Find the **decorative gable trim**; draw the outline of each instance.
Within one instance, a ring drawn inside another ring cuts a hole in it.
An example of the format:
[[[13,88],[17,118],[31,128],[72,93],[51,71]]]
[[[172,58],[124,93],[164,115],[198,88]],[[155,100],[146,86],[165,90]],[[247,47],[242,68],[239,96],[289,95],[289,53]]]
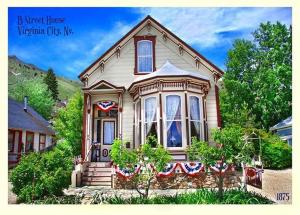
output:
[[[111,56],[117,53],[118,52],[114,51],[116,47],[122,48],[122,47],[121,43],[128,37],[132,34],[135,33],[134,35],[129,38],[128,39],[123,45],[128,43],[127,42],[137,33],[138,33],[137,29],[142,26],[145,25],[148,29],[152,27],[156,27],[151,23],[153,23],[158,26],[161,30],[156,28],[156,29],[161,32],[164,40],[171,39],[172,36],[178,42],[172,41],[174,42],[181,45],[183,50],[187,52],[194,58],[198,56],[201,60],[200,63],[204,65],[204,62],[210,66],[208,67],[205,65],[212,73],[214,71],[213,70],[219,74],[219,76],[223,76],[224,72],[198,52],[178,37],[173,33],[158,22],[150,16],[149,15],[134,27],[124,36],[118,41],[102,55],[87,68],[77,77],[81,80],[85,73],[86,73],[94,66],[99,62],[101,62],[101,61],[105,63]],[[106,59],[103,58],[111,52],[112,50],[114,52]],[[170,36],[167,35],[169,34]],[[208,68],[211,67],[213,68]]]
[[[93,90],[98,88],[102,86],[103,86],[109,89],[113,89],[119,91],[125,91],[125,87],[119,87],[112,84],[104,80],[101,80],[97,82],[96,83],[89,87],[83,88],[83,90]]]

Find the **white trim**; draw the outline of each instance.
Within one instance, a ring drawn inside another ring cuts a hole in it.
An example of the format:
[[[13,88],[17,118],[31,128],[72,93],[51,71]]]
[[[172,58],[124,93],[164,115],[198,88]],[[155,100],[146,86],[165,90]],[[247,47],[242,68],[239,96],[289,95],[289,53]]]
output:
[[[185,106],[185,102],[184,93],[182,92],[171,92],[169,93],[162,93],[162,105],[163,111],[162,109],[163,115],[163,138],[164,136],[163,142],[164,148],[170,150],[170,151],[175,150],[181,150],[186,149],[187,145],[186,129]],[[166,97],[170,95],[175,95],[180,96],[181,102],[181,113],[182,137],[182,147],[167,147],[167,129],[166,110]]]

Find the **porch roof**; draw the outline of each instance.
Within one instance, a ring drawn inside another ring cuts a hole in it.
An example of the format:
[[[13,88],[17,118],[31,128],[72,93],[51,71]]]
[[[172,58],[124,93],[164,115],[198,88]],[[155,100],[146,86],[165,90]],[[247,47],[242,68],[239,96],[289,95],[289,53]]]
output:
[[[183,70],[179,68],[172,64],[167,60],[163,66],[159,69],[154,72],[150,73],[151,74],[144,75],[135,79],[133,83],[140,82],[144,80],[146,80],[157,77],[179,77],[186,76],[193,77],[199,79],[206,80],[204,81],[209,81],[209,78],[196,72],[194,72]]]

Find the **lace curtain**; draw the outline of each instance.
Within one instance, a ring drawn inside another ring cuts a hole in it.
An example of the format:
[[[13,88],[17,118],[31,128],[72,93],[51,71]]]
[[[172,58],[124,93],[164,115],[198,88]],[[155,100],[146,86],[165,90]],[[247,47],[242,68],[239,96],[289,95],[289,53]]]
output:
[[[156,108],[157,110],[156,98],[154,97],[150,97],[145,100],[145,114],[146,132],[146,136],[148,135],[152,126],[152,125],[156,120]]]
[[[200,111],[199,102],[199,98],[195,96],[191,96],[190,99],[190,119],[192,124],[193,122],[194,127],[196,130],[199,139],[200,135]]]
[[[153,51],[152,48],[152,42],[150,41],[139,41],[138,44],[137,48],[138,66],[138,72],[152,72],[152,61],[153,63],[152,56]]]

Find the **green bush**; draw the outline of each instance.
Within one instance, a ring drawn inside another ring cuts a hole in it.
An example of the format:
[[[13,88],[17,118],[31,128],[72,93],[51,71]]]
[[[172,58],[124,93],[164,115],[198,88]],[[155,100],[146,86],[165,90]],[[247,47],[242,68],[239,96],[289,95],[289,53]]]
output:
[[[267,134],[266,134],[264,138],[262,140],[262,160],[265,168],[276,169],[281,169],[288,168],[292,166],[292,148],[285,142],[280,139],[277,135]]]
[[[68,150],[61,150],[61,148],[66,148],[67,143],[61,143],[62,145],[58,147],[54,148],[54,150],[41,154],[37,153],[32,153],[26,156],[22,157],[20,162],[16,168],[12,172],[11,177],[11,181],[13,185],[13,191],[18,197],[19,201],[28,203],[34,201],[34,200],[43,198],[44,196],[53,195],[61,195],[63,188],[67,188],[70,183],[71,174],[73,166],[72,158]]]

